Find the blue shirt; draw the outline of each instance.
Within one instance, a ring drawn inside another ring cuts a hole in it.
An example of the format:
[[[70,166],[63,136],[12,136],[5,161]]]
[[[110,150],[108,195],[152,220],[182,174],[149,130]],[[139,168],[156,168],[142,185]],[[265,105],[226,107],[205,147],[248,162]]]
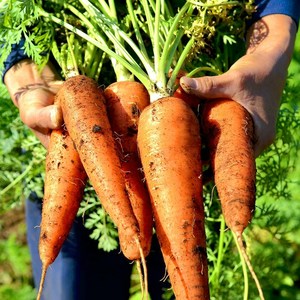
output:
[[[2,81],[4,80],[4,76],[7,71],[14,65],[20,61],[24,59],[28,58],[28,56],[25,52],[23,48],[24,44],[24,39],[22,39],[19,44],[16,44],[12,45],[12,49],[9,55],[4,63],[2,75]]]
[[[252,22],[254,22],[263,17],[268,15],[275,14],[282,14],[287,15],[293,18],[297,25],[298,26],[299,19],[300,17],[300,5],[299,0],[284,0],[286,1],[280,0],[255,0],[255,4],[257,5],[257,9],[255,13],[253,14],[252,18]]]
[[[265,16],[272,14],[282,14],[287,15],[293,18],[297,25],[298,26],[300,15],[300,9],[299,0],[284,0],[286,1],[278,0],[256,0],[255,3],[257,6],[257,11],[254,13],[251,21],[252,23]],[[24,41],[22,41],[17,45],[13,45],[12,50],[10,54],[6,60],[4,64],[4,69],[2,75],[2,80],[3,80],[5,73],[15,64],[24,59],[29,58],[26,54],[23,49]]]

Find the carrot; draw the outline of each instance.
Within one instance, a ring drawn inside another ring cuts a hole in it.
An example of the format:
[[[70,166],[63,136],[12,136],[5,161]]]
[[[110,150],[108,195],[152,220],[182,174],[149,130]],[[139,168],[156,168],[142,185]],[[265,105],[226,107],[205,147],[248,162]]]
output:
[[[151,196],[152,207],[154,215],[156,231],[162,251],[172,286],[177,300],[186,299],[209,299],[208,274],[206,251],[206,242],[204,224],[204,213],[202,191],[200,145],[199,123],[195,115],[187,104],[180,99],[172,97],[165,97],[154,102],[141,113],[139,124],[138,145],[147,183]]]
[[[137,147],[137,137],[139,116],[142,110],[150,104],[150,100],[149,93],[141,83],[134,81],[119,81],[110,85],[104,90],[104,94],[107,104],[108,113],[112,129],[114,133],[118,148],[118,151],[121,163],[121,168],[124,173],[126,189],[133,209],[134,214],[138,221],[140,232],[141,245],[145,256],[149,254],[151,244],[153,220],[149,194],[146,186],[143,180],[142,168]]]
[[[245,229],[251,221],[255,207],[255,180],[256,172],[254,152],[254,132],[252,118],[246,110],[239,104],[232,100],[213,100],[207,102],[204,106],[202,117],[202,122],[203,130],[211,158],[211,162],[214,174],[214,178],[220,199],[225,220],[228,227],[240,237]]]
[[[204,138],[209,149],[214,178],[221,204],[222,210],[226,224],[231,230],[235,236],[237,244],[240,249],[258,289],[261,299],[264,299],[263,293],[246,251],[245,247],[243,243],[242,234],[251,221],[255,210],[255,187],[256,171],[254,149],[254,127],[251,115],[239,104],[233,100],[223,99],[218,99],[205,102],[202,114],[202,122]]]
[[[42,262],[42,275],[37,299],[40,299],[43,285],[48,267],[52,264],[58,255],[61,248],[69,233],[79,208],[80,203],[82,198],[87,177],[86,173],[83,167],[78,154],[68,133],[63,129],[52,130],[46,161],[44,192],[42,211],[42,218],[40,226],[39,254]]]
[[[139,229],[138,224],[133,212],[126,190],[124,177],[121,171],[120,160],[118,156],[117,149],[110,124],[107,114],[103,92],[97,85],[95,81],[83,75],[78,75],[72,77],[65,81],[58,94],[66,126],[78,152],[91,183],[95,190],[104,208],[108,213],[118,228],[121,248],[124,254],[128,259],[133,260],[140,258],[141,252]]]

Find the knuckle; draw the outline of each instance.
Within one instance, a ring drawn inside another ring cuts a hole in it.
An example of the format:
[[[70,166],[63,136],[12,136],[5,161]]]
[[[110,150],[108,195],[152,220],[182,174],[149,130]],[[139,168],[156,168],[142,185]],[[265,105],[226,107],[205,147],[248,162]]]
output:
[[[26,110],[20,110],[20,118],[23,123],[29,127],[32,128],[32,120],[30,116],[30,113]]]
[[[214,89],[214,80],[210,77],[202,77],[200,81],[198,82],[199,92],[203,93],[205,93],[203,94],[208,93]]]
[[[251,76],[240,70],[236,69],[237,70],[232,70],[231,73],[232,78],[234,79],[233,82],[235,85],[235,89],[238,90],[243,90],[251,80]]]

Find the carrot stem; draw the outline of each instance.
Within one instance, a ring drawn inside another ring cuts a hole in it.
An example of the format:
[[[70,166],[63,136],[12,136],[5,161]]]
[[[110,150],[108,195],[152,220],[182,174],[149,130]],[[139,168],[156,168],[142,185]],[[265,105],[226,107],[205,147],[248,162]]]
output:
[[[101,40],[98,35],[94,37],[85,33],[81,30],[70,24],[45,11],[41,9],[39,10],[40,15],[50,19],[52,21],[67,28],[69,30],[91,43],[100,49],[105,52],[110,56],[115,58],[121,63],[130,71],[147,87],[149,87],[149,80],[147,75],[140,67],[137,62],[133,59],[129,61],[128,58],[125,59],[112,50],[108,45]]]
[[[147,61],[150,61],[145,45],[144,40],[141,34],[140,27],[141,27],[138,23],[137,18],[136,18],[132,3],[132,0],[126,0],[127,5],[130,18],[134,31],[139,47],[140,48],[143,55]]]

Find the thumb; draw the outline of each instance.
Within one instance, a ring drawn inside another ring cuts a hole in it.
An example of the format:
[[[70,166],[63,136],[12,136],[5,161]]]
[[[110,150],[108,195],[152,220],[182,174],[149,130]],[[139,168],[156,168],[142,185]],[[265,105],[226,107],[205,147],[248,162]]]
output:
[[[45,129],[53,129],[57,128],[62,125],[63,121],[61,109],[57,104],[53,104],[54,100],[54,94],[50,91],[44,91],[39,89],[29,91],[22,96],[19,100],[19,108],[20,116],[23,122],[29,127],[33,129],[38,129],[36,128]]]
[[[35,129],[33,128],[55,129],[61,126],[63,122],[61,108],[56,105],[51,105],[43,107],[36,105],[32,105],[31,107],[27,107],[22,109],[20,109],[20,116],[23,122],[29,127]]]
[[[191,94],[195,95],[200,98],[205,98],[209,99],[218,98],[232,98],[233,95],[232,82],[234,82],[230,73],[223,73],[225,74],[214,76],[206,76],[197,78],[181,77],[180,82],[181,87],[183,88],[185,92]]]

